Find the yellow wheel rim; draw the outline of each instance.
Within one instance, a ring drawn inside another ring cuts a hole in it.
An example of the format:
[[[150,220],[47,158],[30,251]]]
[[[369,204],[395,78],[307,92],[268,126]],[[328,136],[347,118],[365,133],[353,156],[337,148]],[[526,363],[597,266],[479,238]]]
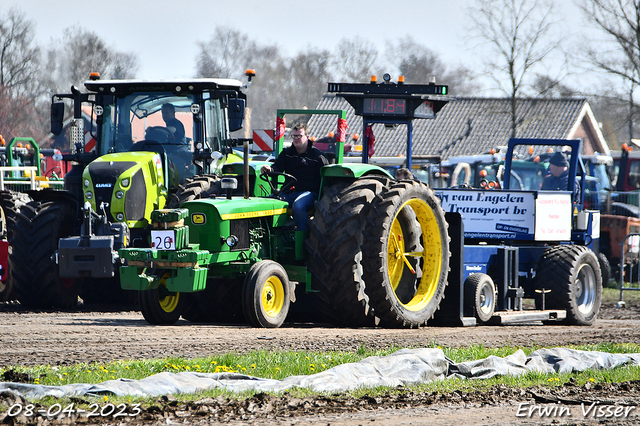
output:
[[[277,276],[270,276],[266,281],[262,289],[261,298],[262,306],[264,311],[267,316],[274,318],[278,316],[282,310],[284,303],[285,293],[282,281]]]
[[[166,284],[166,280],[171,277],[169,273],[165,273],[162,277],[158,288],[159,296],[159,303],[162,310],[168,313],[173,312],[176,308],[178,306],[180,295],[178,292],[174,293],[168,291]]]
[[[413,258],[421,262],[422,275],[417,283],[416,293],[411,300],[406,303],[399,302],[409,311],[419,311],[425,308],[433,297],[438,287],[441,273],[443,257],[442,240],[439,223],[432,209],[427,202],[421,199],[411,199],[403,204],[398,212],[409,206],[415,212],[417,220],[421,227],[422,237],[421,244],[424,250],[420,252],[407,252],[405,248],[405,236],[397,214],[394,218],[389,234],[387,245],[387,264],[389,280],[395,294],[404,272],[408,269],[413,273],[417,273],[408,260]]]

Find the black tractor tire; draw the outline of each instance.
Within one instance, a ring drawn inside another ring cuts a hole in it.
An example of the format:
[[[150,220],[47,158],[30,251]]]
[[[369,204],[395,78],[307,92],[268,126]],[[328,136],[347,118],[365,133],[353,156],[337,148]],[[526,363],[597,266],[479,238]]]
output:
[[[614,278],[612,274],[612,269],[610,263],[608,259],[604,253],[598,253],[598,260],[601,271],[602,279],[602,285],[605,286]]]
[[[423,183],[415,181],[398,181],[388,186],[373,202],[367,220],[364,241],[365,253],[363,274],[370,305],[383,326],[412,328],[424,325],[432,318],[444,296],[449,268],[449,240],[444,212],[433,190]]]
[[[151,271],[151,275],[156,275],[160,277],[160,285],[155,289],[147,290],[139,292],[139,302],[141,311],[146,321],[151,324],[158,325],[171,325],[176,323],[180,318],[184,311],[186,299],[184,293],[168,291],[165,280],[170,277],[170,272],[163,270]]]
[[[468,276],[464,283],[464,295],[465,307],[469,309],[479,324],[487,324],[491,319],[495,311],[497,299],[497,293],[495,285],[490,276],[482,273],[473,273]]]
[[[178,208],[183,202],[201,199],[205,199],[215,195],[220,195],[220,177],[216,175],[199,175],[191,178],[187,178],[183,184],[179,185],[175,192],[171,196],[171,198],[168,203],[168,208]]]
[[[317,306],[325,321],[341,327],[358,327],[375,325],[376,320],[369,304],[369,298],[365,290],[365,282],[362,275],[363,246],[366,218],[369,213],[371,204],[391,180],[383,177],[370,177],[349,181],[340,182],[326,188],[316,205],[314,217],[310,220],[310,236],[306,243],[308,258],[308,267],[312,275],[312,286],[317,292]]]
[[[75,206],[61,200],[41,202],[33,201],[22,207],[20,211],[16,216],[16,225],[13,232],[12,249],[9,258],[11,276],[18,300],[24,307],[37,309],[60,308],[65,309],[72,308],[77,305],[79,292],[82,284],[82,279],[60,278],[58,266],[53,255],[57,251],[59,239],[76,234],[75,224],[77,212]]]
[[[291,289],[287,273],[279,263],[269,260],[263,260],[252,265],[245,278],[243,289],[243,312],[247,321],[252,327],[263,328],[278,328],[284,323],[289,310],[291,297],[290,293]]]
[[[1,221],[0,238],[6,238],[10,245],[11,244],[14,228],[15,230],[16,215],[22,206],[30,202],[31,198],[26,194],[10,190],[4,190],[0,192],[0,209]],[[13,282],[8,263],[5,268],[7,268],[5,280],[0,282],[0,302],[8,301],[17,299],[17,295],[14,289]]]
[[[535,288],[539,291],[543,290],[550,290],[545,296],[545,309],[564,309],[568,313],[562,324],[591,325],[595,320],[600,309],[602,297],[602,277],[597,256],[588,247],[573,245],[560,245],[549,248],[545,251],[536,268]],[[542,308],[541,292],[536,298],[536,306],[538,310]]]
[[[5,229],[7,238],[11,242],[12,234],[16,224],[16,216],[22,207],[32,201],[30,197],[25,193],[9,190],[0,191],[0,206],[4,212],[4,215],[6,227]]]

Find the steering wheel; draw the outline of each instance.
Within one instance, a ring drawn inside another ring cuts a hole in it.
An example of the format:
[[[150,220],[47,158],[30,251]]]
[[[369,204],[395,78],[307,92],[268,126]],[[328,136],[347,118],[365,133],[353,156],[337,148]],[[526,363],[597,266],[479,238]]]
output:
[[[297,182],[297,178],[287,173],[281,172],[269,171],[271,172],[261,172],[260,177],[268,183],[270,187],[272,195],[278,196],[284,193],[288,192],[292,189],[294,184]],[[277,187],[277,178],[281,176],[285,176],[285,180],[283,184],[279,190]]]
[[[176,139],[174,135],[168,128],[161,126],[150,126],[145,131],[145,140],[152,140],[162,144],[170,144],[172,139]],[[163,140],[156,140],[161,139]],[[153,137],[156,136],[156,138]]]

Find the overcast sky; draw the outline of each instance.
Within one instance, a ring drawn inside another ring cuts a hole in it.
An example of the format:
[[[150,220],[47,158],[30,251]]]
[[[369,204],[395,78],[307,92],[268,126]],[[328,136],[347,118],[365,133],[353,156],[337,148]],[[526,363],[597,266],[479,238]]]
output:
[[[436,53],[445,64],[453,66],[461,64],[472,69],[479,65],[479,56],[482,52],[473,48],[473,43],[466,40],[466,9],[474,0],[410,0],[402,2],[371,0],[243,0],[111,0],[107,1],[67,0],[56,2],[49,0],[20,0],[13,3],[35,24],[36,40],[45,49],[53,39],[61,39],[64,29],[76,24],[94,32],[112,49],[136,54],[139,65],[138,77],[145,79],[168,79],[194,76],[198,42],[206,42],[212,37],[215,26],[222,25],[229,26],[264,44],[277,44],[288,57],[310,45],[333,50],[341,38],[359,36],[371,41],[381,53],[385,49],[385,41],[410,36]],[[564,17],[567,31],[576,31],[580,20],[576,9],[569,0],[559,0]],[[0,7],[0,14],[5,15],[12,3],[5,1]]]

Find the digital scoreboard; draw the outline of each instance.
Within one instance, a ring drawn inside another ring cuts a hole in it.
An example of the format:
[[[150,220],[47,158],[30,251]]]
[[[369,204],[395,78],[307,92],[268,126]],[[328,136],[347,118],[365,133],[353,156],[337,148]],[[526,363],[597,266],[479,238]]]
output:
[[[336,93],[347,100],[355,110],[356,115],[360,115],[374,119],[405,119],[424,118],[428,119],[435,118],[436,113],[449,101],[441,97],[448,94],[448,86],[429,84],[418,85],[400,84],[329,83],[328,91]]]

